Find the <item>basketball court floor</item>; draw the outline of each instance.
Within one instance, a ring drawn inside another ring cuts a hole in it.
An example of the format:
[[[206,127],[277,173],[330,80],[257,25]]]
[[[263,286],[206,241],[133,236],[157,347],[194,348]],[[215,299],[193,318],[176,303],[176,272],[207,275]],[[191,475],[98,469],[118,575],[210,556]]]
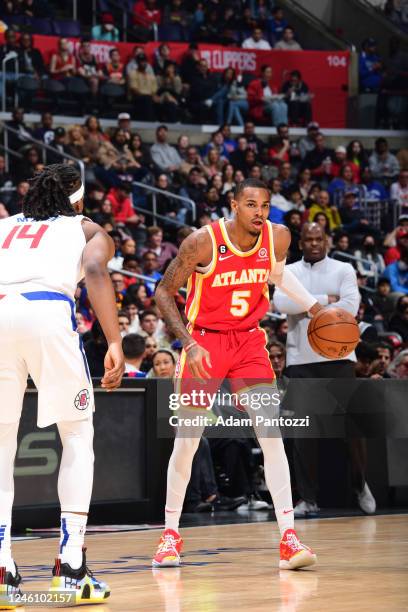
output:
[[[89,565],[95,574],[110,584],[112,593],[106,604],[87,606],[86,611],[115,612],[155,611],[172,612],[226,612],[230,611],[325,612],[400,612],[408,610],[408,514],[368,517],[360,516],[297,521],[297,530],[304,542],[314,548],[318,555],[318,565],[301,571],[278,571],[279,539],[276,522],[251,522],[182,528],[185,545],[182,568],[151,569],[151,557],[161,533],[157,530],[90,534],[87,539]],[[48,588],[51,564],[59,541],[52,537],[44,539],[19,540],[14,542],[14,555],[24,579],[24,590],[37,591]]]

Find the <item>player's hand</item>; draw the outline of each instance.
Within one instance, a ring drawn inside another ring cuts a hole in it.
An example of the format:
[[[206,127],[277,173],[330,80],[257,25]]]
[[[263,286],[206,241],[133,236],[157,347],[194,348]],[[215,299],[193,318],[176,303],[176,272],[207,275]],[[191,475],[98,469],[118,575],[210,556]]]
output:
[[[187,354],[186,360],[191,373],[194,378],[203,379],[208,379],[211,377],[204,364],[206,363],[212,369],[210,354],[208,351],[198,344],[197,344],[189,350]]]
[[[309,311],[309,313],[313,316],[315,316],[320,310],[324,308],[324,306],[318,302],[316,302],[311,308]]]
[[[329,304],[334,303],[339,301],[339,296],[337,295],[328,295],[328,302]]]
[[[110,344],[104,360],[105,373],[101,382],[101,386],[108,391],[116,389],[120,386],[125,367],[124,357],[121,344],[120,342],[114,342]]]

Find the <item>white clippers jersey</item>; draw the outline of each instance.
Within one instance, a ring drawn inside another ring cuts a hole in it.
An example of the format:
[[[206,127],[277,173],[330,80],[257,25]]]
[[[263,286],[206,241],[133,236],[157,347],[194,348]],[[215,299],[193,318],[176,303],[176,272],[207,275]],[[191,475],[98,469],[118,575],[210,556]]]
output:
[[[84,275],[82,269],[82,255],[86,242],[82,226],[83,215],[78,215],[74,217],[60,216],[41,221],[35,221],[24,217],[22,213],[0,220],[0,294],[5,294],[13,292],[36,291],[44,290],[62,293],[73,299],[77,284]]]

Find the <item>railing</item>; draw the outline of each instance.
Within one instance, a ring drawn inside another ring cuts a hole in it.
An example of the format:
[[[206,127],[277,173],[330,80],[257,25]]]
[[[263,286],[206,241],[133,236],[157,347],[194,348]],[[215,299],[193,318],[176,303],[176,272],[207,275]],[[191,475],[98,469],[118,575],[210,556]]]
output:
[[[73,162],[78,164],[80,170],[82,183],[85,184],[85,165],[83,161],[66,153],[63,153],[39,140],[35,139],[31,135],[27,134],[24,138],[29,143],[41,148],[43,159],[43,163],[46,163],[46,151],[49,151]],[[4,138],[4,149],[6,154],[5,163],[8,172],[9,166],[9,154],[10,150],[8,146],[8,133],[11,132],[17,136],[21,136],[20,132],[3,122]]]
[[[2,111],[5,112],[6,110],[6,93],[7,95],[6,86],[7,86],[6,69],[5,70],[6,64],[10,61],[14,61],[14,66],[15,78],[16,82],[18,78],[18,54],[13,51],[9,51],[2,61],[2,74],[3,78],[2,87]],[[17,89],[15,89],[14,98],[14,107],[18,106],[17,105]]]
[[[345,252],[341,251],[334,251],[330,254],[332,258],[334,255],[339,255],[343,258],[349,259],[353,261],[358,262],[365,264],[368,264],[372,271],[375,284],[376,286],[378,279],[378,272],[376,264],[371,260],[355,256]],[[369,291],[374,291],[376,290],[365,287],[363,288]]]
[[[137,181],[133,181],[132,184],[144,190],[152,193],[152,209],[153,207],[152,215],[154,219],[161,218],[168,222],[172,220],[168,217],[165,217],[157,213],[157,199],[156,194],[164,195],[167,198],[185,202],[191,207],[192,213],[192,219],[194,223],[197,217],[196,203],[191,199],[178,195],[170,193],[166,191]],[[179,222],[175,222],[181,226],[185,226],[185,224]],[[147,212],[143,209],[140,209],[140,213],[141,212]],[[135,210],[139,210],[139,209],[134,206]]]

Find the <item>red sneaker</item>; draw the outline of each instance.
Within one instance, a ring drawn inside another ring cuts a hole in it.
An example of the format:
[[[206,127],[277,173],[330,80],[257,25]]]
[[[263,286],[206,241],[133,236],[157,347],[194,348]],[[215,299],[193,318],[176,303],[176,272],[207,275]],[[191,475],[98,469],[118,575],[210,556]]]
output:
[[[152,561],[152,565],[155,567],[175,567],[180,565],[180,554],[182,549],[183,541],[180,535],[172,529],[166,529],[163,533],[160,539],[157,551]]]
[[[301,543],[298,538],[295,530],[291,529],[287,529],[282,538],[280,544],[280,558],[279,569],[288,569],[292,570],[297,569],[315,564],[318,559],[311,549]]]

